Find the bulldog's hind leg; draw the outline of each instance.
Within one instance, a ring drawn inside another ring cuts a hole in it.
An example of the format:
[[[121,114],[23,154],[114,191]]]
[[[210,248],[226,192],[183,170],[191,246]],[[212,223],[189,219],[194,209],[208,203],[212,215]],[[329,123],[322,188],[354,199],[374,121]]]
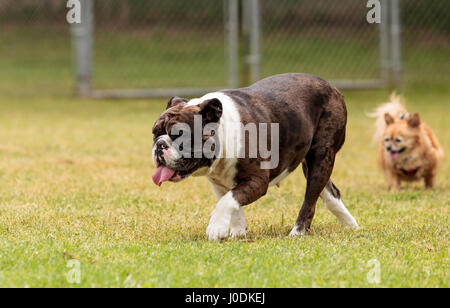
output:
[[[338,189],[330,179],[327,184],[320,195],[320,196],[323,201],[325,205],[338,219],[341,223],[355,229],[358,228],[358,224],[354,218],[349,212],[343,203],[341,199],[340,193]]]
[[[324,147],[313,147],[306,156],[305,162],[303,164],[303,169],[307,180],[307,184],[305,198],[300,211],[296,222],[292,230],[289,235],[292,236],[301,235],[305,235],[309,229],[315,213],[315,209],[317,201],[321,193],[327,184],[331,175],[334,164],[335,152],[331,149]]]

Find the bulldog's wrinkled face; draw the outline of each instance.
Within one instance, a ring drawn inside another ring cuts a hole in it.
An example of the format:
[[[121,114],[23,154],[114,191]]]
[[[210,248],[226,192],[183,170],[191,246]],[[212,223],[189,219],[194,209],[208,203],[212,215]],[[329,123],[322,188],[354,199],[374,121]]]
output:
[[[152,177],[155,184],[160,185],[166,181],[176,182],[186,178],[197,170],[202,167],[209,166],[214,158],[209,155],[205,155],[202,150],[205,143],[216,134],[215,130],[209,131],[204,129],[207,124],[218,123],[222,114],[222,103],[217,99],[209,99],[195,105],[187,105],[188,100],[177,97],[173,97],[169,102],[165,111],[156,121],[153,127],[154,142],[152,154],[153,154],[153,162],[157,169]]]
[[[419,140],[419,135],[420,117],[416,112],[415,114],[405,119],[403,117],[399,120],[394,119],[391,115],[385,113],[385,121],[387,125],[384,135],[384,146],[386,153],[390,155],[391,160],[395,160],[403,155],[408,155],[409,150],[417,147]]]

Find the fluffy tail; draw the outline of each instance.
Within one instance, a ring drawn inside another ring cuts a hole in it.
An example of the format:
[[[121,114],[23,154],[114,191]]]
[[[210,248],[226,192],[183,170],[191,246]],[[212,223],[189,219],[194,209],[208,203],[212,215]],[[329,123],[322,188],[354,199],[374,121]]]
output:
[[[422,124],[426,133],[426,134],[430,140],[431,143],[433,148],[436,150],[438,161],[442,160],[444,156],[444,152],[437,138],[434,134],[432,130],[427,125],[423,124]]]
[[[374,143],[379,141],[386,127],[385,116],[386,113],[390,114],[394,118],[399,118],[407,115],[407,111],[405,105],[403,97],[399,96],[394,91],[390,96],[390,100],[389,102],[379,106],[374,112],[368,115],[368,116],[376,118],[375,125],[375,132],[372,140]]]

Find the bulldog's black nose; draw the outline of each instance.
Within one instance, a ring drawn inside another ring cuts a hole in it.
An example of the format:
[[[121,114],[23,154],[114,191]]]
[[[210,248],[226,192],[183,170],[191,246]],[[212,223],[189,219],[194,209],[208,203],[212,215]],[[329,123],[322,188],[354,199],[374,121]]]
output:
[[[167,143],[163,140],[161,140],[161,139],[157,141],[156,144],[157,149],[161,150],[165,149],[169,148],[168,147]]]

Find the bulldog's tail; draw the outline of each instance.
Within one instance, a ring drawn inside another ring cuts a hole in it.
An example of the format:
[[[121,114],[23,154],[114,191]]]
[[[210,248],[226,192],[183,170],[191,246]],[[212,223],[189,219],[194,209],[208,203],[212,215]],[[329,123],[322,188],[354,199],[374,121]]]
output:
[[[407,112],[404,101],[403,97],[402,97],[394,92],[390,95],[390,102],[381,105],[372,113],[368,114],[368,116],[376,118],[375,125],[375,130],[373,138],[374,143],[379,141],[383,133],[386,128],[385,115],[386,113],[390,114],[394,118],[403,118],[407,116]]]

